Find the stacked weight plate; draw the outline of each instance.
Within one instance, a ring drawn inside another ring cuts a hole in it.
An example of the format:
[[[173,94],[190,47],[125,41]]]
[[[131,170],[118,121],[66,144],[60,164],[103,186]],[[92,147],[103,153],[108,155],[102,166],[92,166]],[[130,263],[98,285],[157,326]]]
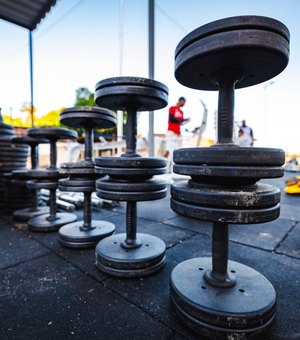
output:
[[[171,208],[178,213],[196,219],[210,221],[213,225],[211,258],[197,258],[185,261],[174,268],[171,275],[171,300],[176,314],[189,326],[203,336],[215,339],[242,339],[260,337],[269,327],[275,318],[276,308],[276,293],[272,285],[264,276],[248,266],[232,261],[228,261],[228,223],[238,224],[261,223],[275,220],[279,215],[280,190],[275,187],[259,183],[259,179],[282,177],[285,158],[284,152],[279,149],[237,147],[233,142],[234,104],[234,89],[255,85],[272,78],[282,71],[288,63],[289,51],[289,32],[283,24],[271,18],[252,16],[243,16],[219,20],[203,26],[190,33],[178,45],[175,54],[175,76],[180,83],[189,87],[202,90],[219,90],[219,95],[217,129],[218,133],[216,145],[208,148],[181,149],[174,152],[174,173],[192,176],[190,180],[173,184],[171,188]]]
[[[21,189],[18,185],[19,179],[14,179],[14,184],[12,181],[12,176],[11,171],[16,170],[25,169],[28,155],[28,146],[25,144],[13,144],[12,140],[15,136],[12,126],[4,123],[0,114],[0,198],[0,209],[11,211],[18,208],[26,206],[28,202],[28,192]]]
[[[39,192],[35,189],[27,189],[27,182],[31,179],[30,174],[30,170],[38,168],[38,157],[39,159],[38,150],[38,145],[41,143],[48,143],[48,141],[44,139],[40,139],[34,138],[27,136],[22,136],[11,139],[14,144],[26,144],[30,147],[31,161],[31,169],[14,170],[12,173],[12,178],[11,182],[12,184],[17,180],[19,181],[19,185],[22,189],[22,193],[28,191],[30,195],[26,200],[27,208],[19,209],[14,211],[13,215],[16,220],[27,221],[34,216],[46,213],[49,211],[49,208],[44,206],[39,206]],[[24,199],[23,194],[21,199]]]
[[[100,179],[96,181],[97,194],[100,198],[126,202],[127,209],[126,214],[126,233],[117,234],[104,239],[97,244],[96,251],[96,264],[99,269],[109,274],[117,276],[132,277],[148,275],[158,270],[163,266],[165,259],[165,245],[163,241],[154,236],[143,233],[137,233],[137,201],[157,200],[166,196],[166,183],[152,177],[166,172],[166,163],[164,159],[156,158],[143,158],[136,152],[137,128],[137,111],[149,111],[160,109],[167,105],[168,90],[165,85],[150,79],[130,77],[118,77],[103,80],[96,84],[95,100],[98,105],[117,110],[127,111],[126,132],[126,152],[120,157],[104,157],[96,158],[96,172],[101,175],[108,175],[108,178]]]
[[[71,163],[64,163],[60,165],[60,174],[69,176],[68,178],[59,180],[59,188],[61,191],[80,192],[84,192],[83,221],[77,221],[66,225],[60,228],[59,233],[59,240],[60,244],[66,247],[79,248],[93,247],[101,239],[112,234],[116,228],[113,223],[101,220],[92,220],[92,214],[91,195],[95,190],[95,180],[102,176],[95,172],[93,152],[94,129],[101,128],[110,128],[116,126],[116,114],[108,109],[93,107],[76,107],[63,110],[60,115],[60,121],[65,125],[78,128],[83,128],[85,132],[85,160],[81,162]]]

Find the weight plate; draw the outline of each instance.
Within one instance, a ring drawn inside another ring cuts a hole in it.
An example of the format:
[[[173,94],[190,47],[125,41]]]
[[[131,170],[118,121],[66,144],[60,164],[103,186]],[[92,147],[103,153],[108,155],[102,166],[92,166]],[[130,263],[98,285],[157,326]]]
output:
[[[0,135],[0,142],[1,144],[4,143],[10,142],[13,137],[13,136],[4,135]]]
[[[63,186],[59,185],[58,188],[59,190],[69,192],[87,193],[91,193],[96,191],[95,185],[93,186],[83,186],[73,187]]]
[[[284,176],[284,171],[283,167],[276,167],[254,166],[232,166],[196,165],[185,165],[175,164],[173,167],[173,171],[178,174],[187,175],[198,178],[212,177],[220,177],[226,180],[231,178],[238,179],[253,179],[272,178],[276,178]]]
[[[47,206],[43,206],[41,207],[37,207],[37,208],[33,210],[32,208],[27,208],[14,211],[13,214],[14,219],[18,220],[19,221],[27,221],[32,218],[43,214],[48,214],[49,212],[49,207]]]
[[[116,125],[117,121],[116,113],[105,108],[95,107],[74,107],[72,108],[68,108],[60,112],[60,122],[68,126],[75,127],[83,127],[103,128],[103,129],[107,128],[111,128]]]
[[[33,218],[28,221],[28,228],[30,231],[39,232],[45,232],[58,231],[60,227],[69,223],[76,221],[77,217],[75,214],[67,213],[57,213],[55,219],[50,221],[49,216],[51,215],[46,214],[37,216]]]
[[[205,221],[215,222],[219,222],[237,224],[250,224],[263,223],[267,222],[272,221],[278,218],[280,213],[280,208],[279,203],[275,206],[262,209],[233,209],[221,208],[198,206],[193,204],[187,203],[171,198],[171,208],[176,212],[181,215]]]
[[[276,312],[276,292],[270,282],[261,274],[255,270],[249,267],[234,261],[228,261],[228,273],[234,272],[237,278],[237,284],[230,289],[213,287],[206,282],[203,274],[211,271],[212,267],[212,258],[196,258],[181,262],[173,270],[170,277],[170,294],[173,307],[176,313],[185,324],[190,327],[199,334],[210,339],[260,339],[264,338],[263,333],[270,325],[274,320]]]
[[[73,139],[77,138],[78,135],[76,131],[65,129],[67,128],[54,128],[43,127],[39,128],[30,128],[28,131],[28,136],[35,138],[46,138],[46,139],[55,141],[61,139]]]
[[[1,171],[4,172],[8,172],[13,170],[16,169],[20,168],[24,168],[26,164],[24,162],[22,166],[12,166],[14,167],[10,166],[6,166],[6,165],[1,166]]]
[[[166,197],[167,193],[167,188],[161,190],[148,192],[144,191],[142,192],[134,191],[130,191],[126,192],[118,191],[105,190],[96,188],[96,192],[98,197],[105,199],[116,201],[130,201],[134,202],[143,201],[147,201],[160,199]]]
[[[70,175],[75,178],[77,174],[79,177],[92,178],[97,179],[99,176],[95,174],[94,165],[94,163],[90,161],[82,161],[80,162],[74,162],[64,163],[60,164],[60,174],[66,175]]]
[[[108,168],[108,167],[115,168],[165,168],[166,166],[166,159],[164,158],[148,157],[127,157],[123,156],[125,157],[97,157],[95,160],[95,165],[99,167],[103,167]]]
[[[20,178],[19,180],[19,178],[15,179],[12,178],[10,181],[10,183],[12,187],[17,186],[21,186],[26,187],[26,182],[25,180]],[[14,188],[11,189],[14,190]]]
[[[28,153],[29,151],[29,147],[27,145],[23,144],[16,144],[8,143],[4,142],[6,143],[0,143],[1,145],[1,152],[8,152],[13,151],[11,152]]]
[[[20,168],[20,167],[24,168],[26,164],[26,160],[24,161],[23,161],[19,160],[21,161],[9,162],[1,162],[0,160],[0,166],[3,170],[4,167],[8,168],[12,168],[12,169],[16,168]]]
[[[26,176],[26,178],[30,177],[29,174],[29,170],[26,168],[24,168],[22,169],[13,170],[12,172],[12,176],[15,177],[21,177],[25,178]]]
[[[5,129],[5,128],[9,129],[13,129],[12,125],[7,124],[3,122],[3,119],[0,123],[0,129]],[[0,120],[2,118],[1,116]]]
[[[14,167],[16,168],[25,168],[26,166],[27,161],[27,157],[25,158],[23,158],[19,159],[18,157],[18,161],[17,166]],[[0,156],[0,163],[2,164],[1,169],[2,167],[3,166],[11,166],[11,162],[12,159],[1,158]],[[16,161],[14,164],[16,165]],[[15,157],[14,159],[16,159]],[[15,166],[12,166],[13,167]]]
[[[96,84],[94,97],[96,103],[100,106],[106,107],[110,109],[127,111],[129,109],[133,109],[137,111],[152,111],[164,108],[168,103],[168,88],[163,84],[157,81],[151,79],[132,77],[116,77],[114,78],[109,78],[101,81]]]
[[[49,179],[47,178],[55,179],[60,177],[60,174],[58,170],[39,169],[38,169],[33,169],[29,171],[29,173],[32,178],[43,179]]]
[[[96,166],[95,168],[95,172],[101,175],[106,175],[113,176],[126,179],[126,178],[134,180],[134,179],[149,178],[155,175],[158,175],[166,173],[167,168],[110,168],[112,167],[107,168],[101,167],[101,168]]]
[[[12,143],[17,144],[25,144],[33,146],[36,145],[43,143],[47,143],[50,142],[46,139],[40,138],[35,138],[25,135],[26,136],[16,137],[12,139]]]
[[[93,168],[83,168],[77,167],[79,168],[72,167],[74,168],[59,168],[60,174],[67,175],[75,175],[86,176],[95,178],[99,177],[95,174],[95,169]]]
[[[61,163],[60,166],[62,168],[86,168],[91,169],[89,168],[94,168],[94,162],[92,161],[81,161],[79,162],[69,162]]]
[[[113,223],[101,220],[92,220],[90,229],[84,228],[83,229],[84,221],[77,221],[64,226],[60,228],[59,233],[60,238],[65,241],[78,242],[78,246],[82,241],[97,241],[114,233],[115,227]]]
[[[0,130],[0,134],[1,136],[6,135],[14,136],[12,135],[14,135],[14,131],[11,129],[5,128],[1,128]]]
[[[147,192],[158,191],[162,190],[166,188],[166,182],[162,180],[151,179],[139,182],[133,182],[121,181],[110,179],[105,179],[100,179],[96,181],[96,185],[97,189],[101,189],[106,191],[125,192]]]
[[[28,149],[26,150],[16,150],[13,148],[8,148],[2,149],[2,145],[1,147],[0,152],[0,158],[5,157],[3,158],[7,158],[9,157],[14,159],[17,158],[21,158],[21,159],[29,157],[28,156]]]
[[[280,22],[271,18],[256,16],[239,16],[219,20],[200,27],[189,34],[178,44],[175,54],[175,77],[182,84],[191,88],[203,90],[218,90],[218,84],[214,78],[214,74],[222,70],[229,70],[240,74],[237,79],[236,88],[241,88],[258,84],[274,77],[283,71],[288,64],[289,54],[289,30]]]
[[[9,148],[3,148],[2,150],[2,146],[0,142],[1,151],[0,152],[0,156],[3,157],[9,157],[9,156],[13,159],[27,159],[29,152],[28,148],[23,150],[19,149]]]
[[[30,189],[49,189],[49,190],[53,189],[57,189],[58,185],[57,181],[46,180],[46,179],[44,180],[30,180],[26,182],[27,187]]]
[[[242,147],[235,146],[225,147],[215,145],[217,146],[198,148],[184,148],[174,151],[174,161],[176,164],[195,165],[199,164],[220,165],[236,165],[240,166],[244,165],[257,166],[282,166],[285,162],[285,153],[282,149],[264,148]]]
[[[59,181],[59,185],[74,186],[74,187],[81,186],[89,186],[94,184],[95,183],[95,179],[92,178],[92,179],[84,177],[79,177],[73,178],[75,177],[70,177],[68,178],[60,179]]]
[[[82,192],[86,193],[93,192],[96,190],[95,183],[90,185],[79,185],[75,187],[76,186],[69,186],[64,183],[58,183],[58,189],[62,191],[75,192]]]
[[[23,154],[16,155],[15,153],[11,153],[6,155],[4,155],[0,153],[0,162],[9,162],[13,160],[18,160],[19,162],[21,161],[25,163],[27,162],[28,155],[26,154],[21,155]]]
[[[151,274],[162,268],[164,264],[166,247],[165,243],[160,239],[151,235],[141,233],[137,233],[137,237],[142,243],[140,247],[129,249],[121,246],[121,244],[126,238],[126,233],[119,234],[110,236],[102,240],[98,243],[95,251],[96,253],[96,265],[100,270],[113,276],[126,277],[139,277]]]
[[[187,203],[191,203],[200,206],[239,209],[246,208],[261,208],[272,207],[276,205],[280,202],[280,190],[277,188],[270,185],[257,183],[259,184],[248,186],[240,186],[233,188],[229,188],[218,186],[207,185],[191,181],[188,184],[185,180],[171,185],[171,195],[175,200]]]

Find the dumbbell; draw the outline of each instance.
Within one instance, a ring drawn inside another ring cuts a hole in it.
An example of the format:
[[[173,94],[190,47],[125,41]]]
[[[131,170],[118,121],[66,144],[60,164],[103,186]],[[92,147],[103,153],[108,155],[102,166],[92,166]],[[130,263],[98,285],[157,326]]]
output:
[[[162,158],[141,157],[136,151],[137,133],[137,112],[161,109],[167,105],[168,93],[167,87],[161,83],[150,79],[131,77],[117,77],[103,80],[96,84],[95,100],[98,105],[116,110],[122,110],[127,112],[126,131],[126,152],[119,157],[100,157],[95,159],[95,171],[101,175],[106,175],[110,177],[96,180],[97,195],[104,199],[126,202],[126,233],[115,234],[100,241],[96,248],[96,266],[102,271],[114,276],[131,277],[144,276],[159,270],[165,263],[165,243],[157,237],[143,233],[137,233],[137,202],[160,199],[166,196],[166,183],[161,180],[153,179],[152,176],[166,173],[166,161]]]
[[[34,169],[30,171],[30,175],[33,179],[28,182],[28,187],[34,189],[48,189],[50,193],[49,202],[49,213],[36,216],[28,220],[28,230],[36,232],[44,232],[57,231],[60,227],[77,219],[76,214],[57,212],[56,195],[56,190],[58,186],[58,180],[63,177],[60,173],[57,167],[57,148],[56,144],[58,140],[73,139],[77,137],[77,132],[63,128],[54,128],[42,127],[40,128],[32,128],[28,130],[28,136],[35,138],[44,138],[48,140],[50,144],[50,166],[46,169]]]
[[[94,144],[94,129],[101,128],[110,128],[116,126],[116,114],[108,109],[95,107],[74,107],[63,110],[60,115],[60,122],[68,126],[79,128],[83,128],[85,132],[85,161],[74,163],[64,163],[60,165],[60,172],[64,175],[70,176],[68,178],[59,180],[59,188],[61,191],[84,192],[83,221],[78,221],[62,226],[59,231],[59,240],[60,244],[66,247],[77,248],[82,248],[95,246],[100,239],[110,235],[114,232],[115,228],[113,223],[101,220],[92,220],[92,209],[91,198],[92,192],[96,191],[95,182],[99,175],[95,173],[94,166],[93,146]]]
[[[34,188],[30,190],[31,206],[27,208],[14,211],[13,215],[16,220],[27,221],[33,217],[39,215],[47,213],[49,211],[49,207],[45,206],[38,206],[38,191]],[[15,144],[26,144],[30,147],[31,163],[31,170],[36,169],[38,166],[39,162],[38,145],[42,143],[49,143],[46,139],[37,138],[33,138],[28,136],[23,136],[19,137],[16,137],[11,140]],[[27,182],[30,178],[30,173],[29,169],[21,169],[12,171],[13,176],[19,177],[22,176],[23,178],[23,182]]]
[[[196,258],[182,262],[173,269],[170,280],[170,296],[175,313],[182,319],[184,323],[202,335],[214,339],[243,339],[261,336],[273,322],[276,312],[276,292],[271,283],[261,274],[254,269],[240,263],[228,260],[228,225],[262,223],[274,220],[279,216],[280,190],[270,185],[257,183],[261,178],[275,178],[283,176],[284,151],[280,149],[264,148],[240,147],[233,143],[234,106],[235,89],[252,86],[268,80],[280,73],[288,65],[289,51],[289,33],[287,28],[280,22],[271,18],[255,16],[242,16],[222,19],[200,27],[189,34],[178,44],[175,53],[175,77],[181,84],[194,89],[213,91],[219,91],[217,129],[217,143],[210,147],[180,149],[174,152],[174,173],[191,176],[191,180],[174,183],[171,187],[171,208],[183,216],[213,222],[212,241],[212,257]]]

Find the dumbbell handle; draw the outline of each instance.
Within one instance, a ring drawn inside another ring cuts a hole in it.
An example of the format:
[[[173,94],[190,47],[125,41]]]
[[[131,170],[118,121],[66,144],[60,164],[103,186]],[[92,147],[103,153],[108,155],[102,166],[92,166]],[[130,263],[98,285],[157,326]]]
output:
[[[234,116],[234,98],[235,84],[241,77],[239,70],[227,70],[214,75],[215,80],[219,87],[218,108],[217,131],[217,144],[233,144],[233,138]]]
[[[228,224],[221,222],[214,222],[213,226],[212,245],[212,270],[205,272],[204,278],[207,282],[213,286],[222,288],[229,287],[233,287],[236,282],[234,277],[228,274],[228,243],[229,239],[228,232]]]
[[[51,139],[50,142],[50,165],[49,169],[56,169],[57,165],[57,151],[56,140]]]
[[[121,156],[132,157],[141,156],[136,152],[137,138],[137,111],[134,109],[128,109],[127,111],[126,132],[126,152]]]
[[[91,161],[94,159],[93,155],[94,137],[94,133],[93,128],[89,127],[86,127],[85,130],[85,161]]]

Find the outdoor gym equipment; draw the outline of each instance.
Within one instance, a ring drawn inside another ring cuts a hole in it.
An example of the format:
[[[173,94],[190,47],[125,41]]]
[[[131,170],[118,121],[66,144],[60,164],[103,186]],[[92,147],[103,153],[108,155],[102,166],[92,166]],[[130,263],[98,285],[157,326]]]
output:
[[[133,277],[148,275],[158,270],[164,265],[166,247],[164,242],[157,237],[143,233],[137,233],[137,202],[155,200],[165,197],[167,191],[165,181],[154,179],[152,177],[166,172],[166,161],[162,158],[141,157],[136,151],[137,135],[137,111],[151,111],[163,108],[167,105],[168,93],[167,87],[161,83],[150,79],[131,77],[118,77],[102,80],[96,84],[95,100],[98,105],[111,109],[127,111],[126,129],[126,152],[119,157],[100,157],[95,160],[97,173],[110,176],[96,181],[97,194],[100,198],[126,202],[126,233],[116,234],[100,241],[96,248],[96,264],[99,269],[114,276]]]
[[[276,293],[272,285],[264,276],[248,266],[232,261],[228,261],[228,224],[248,224],[272,221],[279,216],[280,190],[269,185],[257,183],[261,178],[274,178],[283,176],[284,151],[279,149],[240,147],[233,143],[234,105],[235,89],[252,86],[273,78],[287,66],[289,57],[289,32],[283,24],[271,18],[255,16],[238,16],[219,20],[200,27],[189,34],[178,44],[175,54],[175,77],[182,84],[193,89],[219,91],[217,129],[217,140],[215,145],[207,148],[180,149],[174,152],[174,173],[191,176],[190,180],[173,184],[171,188],[171,207],[175,212],[192,218],[213,222],[212,243],[212,258],[196,258],[185,261],[176,266],[172,272],[170,281],[171,289],[171,299],[175,311],[184,322],[202,335],[215,339],[242,339],[261,335],[275,319]]]
[[[110,235],[114,232],[115,228],[113,223],[101,220],[92,220],[92,207],[91,194],[96,190],[95,185],[96,178],[101,177],[95,172],[94,165],[93,147],[94,143],[94,129],[101,128],[113,128],[116,124],[116,114],[108,109],[95,107],[75,107],[63,110],[60,115],[60,122],[68,126],[79,128],[83,128],[85,133],[85,157],[84,161],[71,163],[64,163],[60,165],[60,173],[69,176],[68,178],[59,180],[59,188],[61,191],[80,192],[84,193],[83,212],[83,221],[78,221],[62,226],[59,231],[59,241],[62,246],[73,248],[81,248],[92,247],[96,245],[100,239]]]
[[[27,221],[33,217],[39,215],[47,213],[49,211],[49,207],[45,206],[39,206],[39,191],[35,188],[31,188],[31,184],[27,181],[31,179],[30,170],[25,168],[26,169],[16,170],[12,172],[13,176],[19,176],[23,178],[23,185],[26,184],[30,192],[30,197],[31,203],[30,207],[22,209],[15,210],[13,213],[13,217],[17,220],[22,221]],[[26,135],[24,136],[12,138],[12,142],[15,144],[26,144],[30,147],[31,163],[31,170],[37,169],[39,164],[39,160],[38,145],[41,143],[48,143],[48,140],[39,138],[33,138]],[[24,197],[21,198],[24,199]]]
[[[63,225],[75,221],[77,218],[75,214],[69,213],[57,212],[56,194],[56,190],[58,186],[58,180],[62,177],[57,166],[57,150],[56,141],[64,139],[73,139],[77,137],[77,132],[63,128],[54,128],[42,127],[40,128],[32,128],[28,130],[28,136],[35,138],[46,138],[50,144],[50,166],[46,169],[34,169],[30,171],[30,175],[33,179],[28,182],[30,187],[36,189],[47,189],[50,191],[49,206],[49,213],[44,214],[33,217],[28,222],[28,230],[36,232],[45,232],[56,231]]]

